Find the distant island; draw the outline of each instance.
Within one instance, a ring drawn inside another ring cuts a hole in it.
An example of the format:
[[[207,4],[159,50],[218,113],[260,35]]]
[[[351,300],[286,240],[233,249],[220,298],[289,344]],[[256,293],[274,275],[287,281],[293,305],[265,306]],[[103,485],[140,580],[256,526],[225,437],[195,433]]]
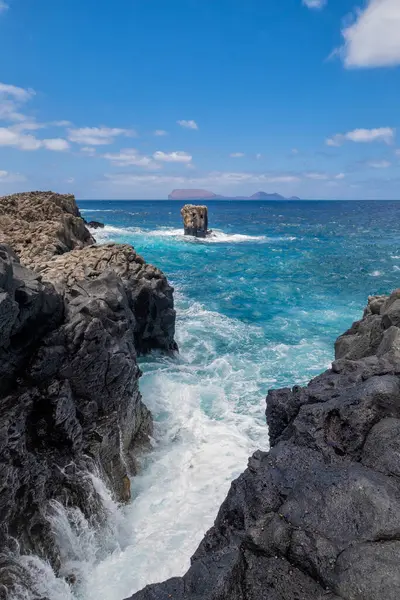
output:
[[[296,196],[294,196],[287,198],[277,193],[268,193],[260,191],[250,196],[234,196],[234,197],[219,195],[209,191],[201,189],[174,189],[168,196],[168,200],[197,200],[195,201],[204,200],[281,200],[301,200]]]

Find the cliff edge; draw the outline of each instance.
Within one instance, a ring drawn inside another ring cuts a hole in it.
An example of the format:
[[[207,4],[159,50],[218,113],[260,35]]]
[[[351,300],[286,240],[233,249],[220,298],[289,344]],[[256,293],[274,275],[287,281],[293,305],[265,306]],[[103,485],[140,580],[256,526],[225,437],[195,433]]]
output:
[[[336,341],[336,358],[331,368],[304,387],[271,391],[267,398],[267,412],[271,449],[268,453],[258,451],[250,458],[247,470],[234,482],[212,528],[206,535],[192,559],[192,566],[184,577],[149,586],[132,596],[131,600],[345,600],[399,600],[400,591],[400,289],[388,297],[371,297],[362,319]]]
[[[62,572],[63,565],[49,518],[56,503],[79,508],[91,523],[99,523],[107,517],[102,512],[102,504],[90,477],[91,472],[100,474],[118,501],[127,501],[130,496],[129,476],[137,471],[137,458],[152,431],[152,416],[143,403],[139,389],[140,370],[137,363],[137,355],[155,348],[168,352],[176,350],[174,338],[175,318],[172,289],[161,271],[145,262],[131,246],[114,244],[96,245],[81,217],[73,196],[34,192],[0,198],[0,461],[0,598],[17,585],[30,589],[29,576],[14,559],[14,550],[48,559],[58,573],[73,578],[77,575]]]

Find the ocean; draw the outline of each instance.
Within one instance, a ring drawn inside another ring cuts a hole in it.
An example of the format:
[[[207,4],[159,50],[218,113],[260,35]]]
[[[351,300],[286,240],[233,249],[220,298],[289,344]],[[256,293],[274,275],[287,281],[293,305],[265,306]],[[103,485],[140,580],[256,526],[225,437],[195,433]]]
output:
[[[153,413],[155,425],[152,453],[143,458],[141,474],[132,480],[133,501],[126,508],[115,505],[101,481],[93,477],[110,515],[107,531],[94,531],[78,516],[61,510],[52,523],[64,547],[67,573],[69,564],[79,565],[82,582],[73,591],[42,562],[24,558],[38,573],[38,591],[53,600],[121,600],[147,584],[184,573],[195,550],[206,530],[211,526],[231,483],[246,467],[248,457],[258,448],[268,450],[268,433],[265,421],[265,399],[268,389],[303,384],[331,365],[334,340],[361,316],[369,294],[388,293],[400,284],[400,203],[390,202],[291,202],[208,201],[211,237],[203,241],[183,236],[180,212],[183,203],[168,201],[82,201],[78,203],[85,219],[103,221],[105,228],[94,233],[99,242],[114,241],[132,244],[143,257],[163,270],[174,287],[177,316],[176,338],[181,352],[174,358],[155,353],[139,360],[144,374],[140,382],[144,400]]]

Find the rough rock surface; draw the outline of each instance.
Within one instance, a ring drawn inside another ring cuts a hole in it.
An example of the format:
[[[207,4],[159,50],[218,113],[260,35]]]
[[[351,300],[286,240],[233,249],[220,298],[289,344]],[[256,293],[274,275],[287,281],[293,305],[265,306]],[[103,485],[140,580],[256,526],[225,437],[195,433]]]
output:
[[[49,192],[27,192],[0,198],[0,244],[9,244],[18,255],[24,265],[34,268],[42,261],[76,248],[80,248],[94,243],[94,240],[81,217],[73,195],[66,195]]]
[[[184,234],[202,238],[206,237],[208,233],[208,211],[207,206],[198,206],[187,204],[181,210],[181,214],[183,218],[184,228]]]
[[[0,245],[0,596],[24,579],[24,575],[9,553],[15,549],[17,539],[19,552],[35,554],[49,559],[54,567],[61,568],[60,555],[48,517],[57,501],[65,506],[78,507],[91,522],[98,523],[104,518],[99,497],[89,473],[99,473],[119,501],[127,501],[130,493],[129,475],[136,472],[138,454],[146,443],[152,428],[151,414],[142,402],[138,384],[141,373],[137,363],[137,353],[147,352],[153,348],[171,351],[176,349],[174,338],[175,312],[173,308],[173,291],[162,272],[148,264],[128,245],[86,246],[89,239],[85,232],[75,250],[50,257],[53,241],[45,244],[41,255],[32,245],[18,246],[19,258],[9,246]],[[72,232],[65,224],[65,210],[74,219],[81,221],[73,197],[54,195],[56,213],[61,201],[60,230]],[[21,202],[23,216],[29,215],[28,196],[34,204],[38,195],[24,195],[6,199],[12,207]],[[57,228],[57,221],[51,209],[47,208],[54,219],[50,229],[53,233]],[[12,218],[20,223],[24,221],[15,208]],[[20,259],[28,264],[35,262],[35,272],[20,263]],[[47,223],[41,240],[47,239]],[[75,231],[82,230],[77,220]],[[9,214],[0,218],[11,219]]]
[[[106,226],[104,224],[98,221],[88,221],[90,222],[86,222],[87,227],[94,229],[102,229]]]
[[[400,589],[400,289],[388,297],[371,297],[362,320],[354,324],[336,343],[336,358],[331,369],[311,381],[307,387],[271,391],[267,398],[267,418],[272,449],[267,453],[258,451],[250,458],[247,470],[234,482],[212,528],[206,535],[192,559],[192,566],[185,576],[147,587],[133,596],[132,600],[307,600],[399,600]]]
[[[136,350],[140,353],[145,353],[154,348],[158,348],[168,351],[177,349],[174,339],[175,325],[175,311],[173,307],[173,290],[160,270],[153,266],[146,263],[142,257],[138,255],[132,246],[110,243],[99,246],[90,246],[81,250],[75,250],[46,262],[41,263],[37,270],[44,280],[54,283],[58,289],[69,288],[78,284],[82,280],[95,280],[102,274],[110,270],[121,279],[129,302],[129,306],[135,317],[133,327]]]

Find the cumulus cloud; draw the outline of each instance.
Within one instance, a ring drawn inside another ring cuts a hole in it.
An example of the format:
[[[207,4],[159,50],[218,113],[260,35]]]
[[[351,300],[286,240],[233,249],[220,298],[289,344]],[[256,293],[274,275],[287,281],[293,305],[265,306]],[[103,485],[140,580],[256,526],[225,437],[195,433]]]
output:
[[[344,40],[344,46],[338,50],[347,68],[362,68],[400,65],[400,0],[369,0],[364,10],[358,11],[355,22],[343,29],[342,33]]]
[[[186,164],[192,162],[192,156],[186,152],[180,151],[176,151],[167,153],[160,151],[156,151],[153,155],[154,160],[162,162],[182,163]]]
[[[164,136],[168,135],[168,132],[165,130],[157,129],[159,130],[155,130],[154,133],[155,136]]]
[[[133,130],[120,128],[111,128],[102,126],[104,127],[88,127],[69,129],[68,132],[68,139],[73,142],[86,146],[108,145],[113,143],[118,136],[134,137],[137,133]]]
[[[386,127],[381,128],[369,129],[358,129],[342,134],[337,134],[325,141],[328,146],[333,146],[337,147],[342,145],[347,141],[359,143],[383,142],[389,145],[389,144],[393,143],[396,131],[394,128]]]
[[[120,151],[116,153],[107,153],[103,155],[104,158],[110,161],[115,165],[124,167],[127,166],[136,166],[148,169],[159,169],[160,167],[154,159],[150,157],[140,154],[137,149],[132,148],[128,148]]]
[[[231,153],[229,156],[233,158],[241,158],[245,156],[245,154],[241,152],[233,152],[235,153]]]
[[[68,149],[69,145],[67,141],[60,138],[40,140],[31,135],[15,131],[11,128],[0,127],[0,146],[5,146],[17,148],[21,150],[32,151],[42,148],[55,151],[63,151]]]
[[[65,151],[69,149],[69,144],[65,139],[59,138],[55,138],[51,139],[48,139],[40,140],[42,147],[43,147],[49,150],[58,151]]]
[[[307,7],[311,9],[317,9],[317,10],[321,9],[327,4],[327,0],[302,0],[302,4]]]
[[[199,128],[195,120],[178,120],[177,122],[181,127],[190,129],[194,130],[198,130]]]

